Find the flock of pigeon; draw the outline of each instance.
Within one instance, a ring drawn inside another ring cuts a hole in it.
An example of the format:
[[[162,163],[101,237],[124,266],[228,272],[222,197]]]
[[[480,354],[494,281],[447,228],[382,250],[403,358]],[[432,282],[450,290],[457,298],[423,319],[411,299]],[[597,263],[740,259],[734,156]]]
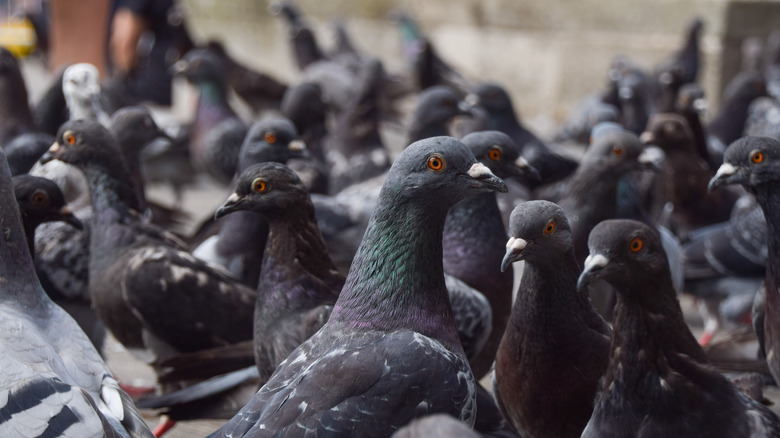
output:
[[[702,116],[703,91],[696,83],[702,22],[693,20],[680,49],[650,72],[620,55],[609,67],[607,87],[582,101],[549,143],[534,135],[517,117],[505,88],[467,78],[442,61],[411,16],[396,15],[410,71],[388,74],[378,59],[357,51],[340,23],[334,50],[323,51],[298,9],[282,2],[272,11],[285,20],[302,81],[292,85],[238,64],[218,42],[191,51],[171,68],[200,91],[195,120],[175,137],[160,130],[149,110],[122,91],[121,82],[99,81],[96,67],[78,63],[62,71],[40,101],[30,105],[17,60],[0,48],[0,238],[0,437],[160,437],[181,420],[212,418],[228,420],[209,437],[351,436],[356,437],[780,437],[780,419],[763,403],[762,384],[780,380],[780,175],[780,34],[771,34],[725,90],[720,108],[707,123]],[[178,193],[199,174],[235,191],[191,236],[175,232],[187,218],[180,210],[145,198],[144,183],[167,182]],[[769,370],[763,377],[734,378],[715,367],[704,348],[721,326],[748,326],[751,320],[760,345],[758,364]],[[158,383],[152,391],[117,381],[100,356],[106,332],[154,370]],[[705,332],[697,341],[684,321],[678,294],[692,294],[707,313]],[[398,155],[385,146],[382,131],[402,127],[408,146]],[[229,106],[232,94],[262,116],[249,125]],[[164,421],[152,432],[138,409],[162,412]],[[401,114],[399,99],[413,97],[417,103],[411,114]],[[525,262],[513,302],[514,263]],[[478,382],[489,374],[490,392]]]

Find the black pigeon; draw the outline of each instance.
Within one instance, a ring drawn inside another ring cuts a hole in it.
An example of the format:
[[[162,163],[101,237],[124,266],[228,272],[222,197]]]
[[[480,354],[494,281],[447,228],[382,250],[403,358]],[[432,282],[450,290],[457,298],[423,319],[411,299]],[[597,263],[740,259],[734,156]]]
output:
[[[357,90],[352,99],[339,115],[327,148],[326,157],[330,172],[329,192],[333,194],[337,193],[346,187],[385,173],[389,168],[392,161],[380,135],[379,127],[381,116],[379,104],[381,79],[385,76],[381,61],[374,59],[364,64],[357,79]]]
[[[68,66],[61,67],[52,77],[45,91],[38,101],[32,109],[36,126],[45,133],[52,136],[56,135],[58,129],[60,125],[68,120],[68,115],[67,106],[62,88],[62,83],[64,72]]]
[[[472,426],[475,412],[475,382],[459,342],[444,282],[441,240],[446,214],[450,207],[470,193],[505,190],[504,184],[485,167],[477,162],[468,148],[458,141],[447,137],[436,137],[412,144],[402,152],[391,168],[358,253],[328,322],[284,361],[250,403],[211,437],[254,436],[261,433],[279,434],[337,434],[341,436],[387,436],[416,417],[434,413],[448,413]]]
[[[705,161],[710,169],[713,169],[709,155],[709,149],[707,145],[707,136],[702,121],[703,114],[706,110],[707,104],[704,91],[700,85],[696,83],[690,83],[682,86],[678,92],[677,101],[675,105],[674,112],[682,116],[686,121],[693,135],[696,149],[699,157]]]
[[[28,102],[27,89],[17,61],[13,55],[5,47],[0,47],[0,95],[2,99],[0,103],[0,147],[5,148],[12,140],[20,135],[36,131],[34,120]]]
[[[673,113],[658,113],[651,118],[645,131],[640,138],[643,143],[659,147],[665,154],[665,169],[657,180],[659,185],[667,187],[661,198],[661,202],[671,201],[673,207],[670,227],[683,241],[689,232],[707,225],[726,221],[730,216],[732,208],[740,194],[733,191],[720,191],[716,193],[707,193],[707,185],[712,174],[707,163],[702,160],[696,150],[693,134],[683,117]]]
[[[486,117],[480,130],[499,130],[510,136],[519,149],[520,154],[525,157],[528,161],[540,173],[540,182],[534,184],[533,188],[541,184],[548,184],[560,180],[573,173],[577,166],[576,160],[561,155],[553,151],[530,131],[520,123],[517,117],[510,97],[504,88],[496,84],[483,84],[476,87],[466,99],[469,103],[483,108],[486,113]]]
[[[31,255],[35,253],[34,248],[36,227],[42,223],[56,221],[63,221],[79,229],[83,227],[82,223],[76,218],[67,206],[64,196],[58,186],[53,182],[44,178],[24,174],[13,177],[13,184],[14,192],[21,216]]]
[[[29,172],[42,155],[47,151],[49,147],[54,141],[54,136],[44,133],[37,132],[23,134],[15,138],[4,148],[10,169],[14,176]]]
[[[700,18],[696,17],[690,21],[685,32],[683,46],[677,51],[655,68],[655,75],[659,88],[656,108],[657,112],[668,112],[673,110],[681,85],[696,82],[700,68],[700,41],[704,23]]]
[[[239,176],[235,193],[217,210],[216,217],[243,210],[251,211],[263,217],[268,222],[268,237],[263,254],[254,321],[255,359],[258,367],[261,383],[265,383],[279,364],[296,348],[323,326],[328,318],[344,281],[329,257],[314,215],[314,209],[306,189],[293,171],[282,164],[269,162],[251,166]]]
[[[420,95],[412,116],[412,120],[408,130],[408,141],[412,142],[431,137],[450,135],[449,123],[457,116],[471,114],[467,104],[462,103],[456,91],[448,86],[440,85],[427,88]]]
[[[91,225],[89,277],[89,290],[93,305],[102,320],[120,342],[130,349],[139,349],[151,354],[150,362],[182,352],[189,352],[226,345],[248,339],[251,335],[253,292],[210,268],[184,251],[177,239],[142,220],[138,212],[138,201],[132,180],[116,141],[108,131],[94,121],[80,120],[66,123],[60,130],[57,141],[41,161],[56,159],[75,165],[83,171],[88,180],[94,212]]]
[[[284,117],[293,122],[302,141],[305,142],[310,155],[309,159],[291,159],[287,164],[303,181],[310,193],[328,194],[330,190],[329,172],[326,162],[326,143],[328,139],[328,129],[326,124],[327,108],[323,100],[320,86],[313,82],[304,82],[288,89],[283,98],[280,110]]]
[[[495,193],[485,193],[471,196],[456,204],[448,213],[443,236],[444,271],[461,280],[484,295],[489,302],[492,313],[492,322],[486,343],[477,357],[469,357],[472,371],[478,379],[489,371],[508,320],[512,301],[513,271],[503,272],[499,270],[504,251],[506,232],[497,202]],[[486,166],[497,176],[505,180],[509,178],[532,179],[535,172],[517,153],[515,145],[506,134],[496,131],[481,131],[466,135],[461,141],[469,147],[477,159]],[[456,316],[458,311],[454,302]]]
[[[205,171],[217,181],[226,184],[230,183],[235,173],[241,145],[248,128],[244,122],[239,118],[227,102],[227,66],[223,64],[218,56],[206,49],[194,49],[187,53],[184,58],[174,65],[175,72],[182,75],[199,89],[200,93],[197,110],[191,131],[189,147],[191,159],[195,168],[200,171]]]
[[[272,2],[269,6],[271,13],[275,15],[282,15],[286,21],[289,28],[288,32],[294,57],[299,70],[304,70],[310,65],[318,61],[325,59],[325,55],[319,46],[316,38],[306,22],[302,18],[301,14],[292,2],[286,1]]]
[[[727,146],[745,134],[744,130],[750,104],[757,98],[766,95],[766,82],[762,73],[753,71],[746,71],[738,74],[731,80],[723,93],[722,102],[719,109],[711,121],[707,124],[708,142],[708,150],[711,162],[712,168],[717,168],[723,161],[723,155]]]
[[[207,43],[207,49],[219,57],[222,64],[226,66],[227,72],[227,83],[232,90],[257,113],[267,109],[278,109],[289,86],[262,72],[251,69],[241,64],[231,57],[220,42],[212,40]]]
[[[777,208],[780,203],[778,188],[780,181],[780,141],[766,137],[743,137],[730,145],[726,151],[723,163],[709,184],[710,190],[726,184],[740,184],[756,196],[756,200],[763,210],[768,230],[767,238],[768,252],[767,267],[762,287],[765,300],[763,319],[763,336],[759,333],[759,338],[763,337],[768,366],[776,382],[780,380],[780,355],[777,350],[780,346],[780,298],[776,292],[780,283],[777,267],[780,266],[780,235],[775,228],[778,223]],[[762,327],[757,327],[758,333]]]
[[[618,293],[613,337],[610,347],[610,362],[605,376],[604,387],[582,437],[665,436],[732,437],[772,437],[780,435],[780,419],[767,408],[739,392],[729,380],[714,368],[686,325],[673,287],[667,259],[657,231],[641,222],[629,220],[612,220],[603,222],[594,228],[589,239],[590,254],[577,284],[581,291],[593,279],[603,279],[610,283]]]
[[[549,201],[528,201],[517,206],[511,214],[509,239],[501,266],[504,271],[515,261],[525,260],[525,265],[510,319],[497,353],[494,375],[494,392],[504,415],[523,437],[579,437],[591,415],[600,380],[608,365],[611,329],[589,302],[587,294],[577,292],[577,279],[580,269],[574,254],[571,230],[562,209]]]
[[[0,366],[3,370],[0,387],[0,436],[63,436],[154,437],[128,395],[121,390],[96,350],[72,318],[46,296],[37,279],[14,198],[10,172],[0,152],[0,214],[4,229],[0,251],[2,286],[0,290],[1,311],[0,322]]]
[[[215,219],[213,223],[202,230],[204,234],[214,229],[218,229],[218,234],[206,238],[200,237],[201,242],[193,252],[196,257],[223,268],[235,278],[252,288],[256,288],[263,258],[263,250],[268,233],[268,224],[261,216],[251,211],[240,211],[222,219]],[[286,163],[289,159],[305,157],[306,153],[305,145],[298,139],[294,126],[289,120],[282,118],[270,118],[253,124],[243,143],[238,162],[239,174],[256,163],[267,162]]]
[[[447,414],[435,414],[415,419],[392,434],[391,438],[479,438],[483,436],[460,421]]]

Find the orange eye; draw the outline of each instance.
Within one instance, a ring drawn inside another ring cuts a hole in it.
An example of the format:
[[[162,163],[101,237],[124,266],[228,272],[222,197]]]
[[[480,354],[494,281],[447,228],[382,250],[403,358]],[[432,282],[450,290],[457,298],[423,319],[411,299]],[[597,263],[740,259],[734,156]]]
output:
[[[433,154],[428,158],[427,163],[428,168],[436,172],[440,172],[446,167],[446,163],[443,157],[437,154]]]
[[[617,156],[622,156],[623,152],[624,152],[622,147],[618,146],[613,148],[613,154]]]
[[[267,132],[266,134],[265,132],[264,138],[265,142],[270,143],[268,144],[273,144],[276,142],[276,138],[275,134],[271,132]]]
[[[751,157],[750,158],[753,163],[761,163],[764,161],[765,157],[764,153],[760,151],[756,150],[751,153]]]
[[[643,243],[642,239],[637,237],[631,241],[630,246],[629,246],[631,251],[633,252],[637,252],[642,249],[643,245]]]
[[[73,146],[76,142],[76,136],[71,132],[73,131],[66,131],[63,136],[63,140],[68,144]]]
[[[256,191],[257,192],[265,192],[267,189],[267,183],[263,180],[259,178],[256,178],[252,183],[252,190]]]
[[[37,204],[41,204],[45,203],[48,199],[48,196],[46,192],[40,190],[33,193],[32,199],[33,203]]]
[[[491,149],[488,154],[489,158],[495,161],[496,161],[500,160],[502,156],[502,152],[500,148],[496,147],[492,149]]]
[[[555,230],[556,227],[554,221],[553,223],[552,221],[548,223],[545,228],[544,231],[546,234],[552,234]]]

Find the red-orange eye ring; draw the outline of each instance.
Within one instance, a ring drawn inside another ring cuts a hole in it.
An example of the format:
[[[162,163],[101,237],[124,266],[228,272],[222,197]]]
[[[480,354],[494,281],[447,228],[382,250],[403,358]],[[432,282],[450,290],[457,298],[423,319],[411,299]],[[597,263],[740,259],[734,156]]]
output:
[[[268,185],[267,184],[264,180],[260,178],[256,178],[252,183],[252,190],[253,190],[257,192],[264,192],[268,189]]]
[[[763,162],[765,158],[765,154],[758,150],[754,150],[756,151],[751,152],[750,158],[752,162],[758,164]]]
[[[631,252],[637,252],[641,250],[643,246],[643,242],[641,238],[637,237],[632,240],[629,246]]]
[[[66,143],[70,145],[74,145],[76,142],[76,138],[75,133],[74,135],[72,131],[66,131],[63,135],[63,139]]]
[[[621,146],[617,146],[613,148],[613,154],[617,156],[622,156],[622,155],[624,151],[622,147]]]
[[[438,154],[434,154],[428,157],[427,164],[428,168],[434,171],[434,172],[438,172],[442,171],[446,167],[446,163],[445,158]]]
[[[490,150],[488,154],[489,158],[495,161],[497,161],[501,159],[502,155],[502,151],[499,147],[494,147],[494,148]]]
[[[45,191],[41,190],[37,190],[32,194],[32,199],[33,203],[38,204],[42,204],[48,201],[48,195]]]
[[[266,132],[264,135],[264,141],[270,144],[274,144],[276,141],[276,135],[272,132]]]
[[[552,234],[555,231],[556,227],[555,223],[552,221],[545,226],[544,233],[550,235],[548,234]]]

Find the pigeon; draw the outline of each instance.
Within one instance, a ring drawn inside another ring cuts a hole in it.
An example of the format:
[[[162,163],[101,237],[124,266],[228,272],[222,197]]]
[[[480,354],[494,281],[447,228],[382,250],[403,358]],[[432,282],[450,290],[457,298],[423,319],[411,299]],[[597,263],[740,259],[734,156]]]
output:
[[[631,436],[750,437],[774,437],[780,435],[780,419],[766,407],[742,394],[729,380],[714,368],[686,325],[672,283],[668,262],[658,232],[648,225],[632,220],[607,220],[592,229],[588,243],[590,252],[577,284],[581,292],[591,280],[602,279],[614,286],[618,296],[608,366],[604,380],[604,388],[599,396],[591,418],[582,434],[582,438]]]
[[[467,426],[462,422],[446,414],[436,414],[418,418],[401,428],[391,435],[392,438],[479,438],[483,436]]]
[[[661,112],[673,111],[681,85],[696,82],[700,68],[700,42],[704,24],[701,18],[696,17],[691,20],[686,29],[683,46],[655,68],[654,76],[657,80],[660,91],[657,96],[656,111]]]
[[[33,132],[20,135],[15,138],[4,148],[9,167],[13,176],[28,173],[33,167],[41,156],[47,151],[49,147],[54,141],[54,136],[40,132]]]
[[[478,130],[499,130],[510,136],[519,149],[520,154],[540,173],[540,182],[536,183],[532,188],[545,184],[553,183],[566,177],[573,173],[577,166],[576,160],[561,155],[555,152],[524,126],[520,122],[516,116],[510,96],[504,88],[496,84],[486,83],[477,86],[466,98],[466,102],[484,109],[486,119],[480,122],[484,125]]]
[[[665,154],[666,169],[658,178],[659,185],[666,186],[665,192],[661,197],[661,202],[671,201],[672,207],[670,228],[684,241],[689,232],[707,225],[726,221],[730,216],[732,208],[740,194],[732,191],[707,192],[707,185],[712,175],[707,164],[698,156],[692,133],[683,117],[673,113],[658,113],[651,117],[646,131],[639,137],[644,144],[659,147]]]
[[[740,184],[753,194],[764,213],[766,219],[768,252],[764,282],[758,296],[766,299],[763,313],[759,319],[763,319],[763,331],[760,326],[756,327],[759,338],[763,338],[763,349],[766,353],[767,363],[775,381],[780,381],[780,355],[777,350],[780,346],[780,319],[777,314],[780,307],[777,291],[780,280],[777,276],[777,268],[780,258],[778,241],[780,237],[775,228],[778,222],[776,210],[780,202],[777,198],[777,186],[780,179],[780,141],[766,137],[742,137],[730,145],[726,150],[723,163],[719,168],[709,184],[710,190],[726,184]],[[760,306],[757,310],[761,313]]]
[[[0,253],[3,283],[0,289],[0,366],[3,370],[0,387],[0,435],[11,436],[153,437],[130,398],[119,386],[96,350],[74,320],[48,298],[38,282],[14,197],[10,172],[3,156],[0,152],[0,205],[4,206],[1,213],[4,230]]]
[[[30,254],[35,255],[35,230],[37,226],[45,222],[60,221],[65,222],[78,229],[82,229],[83,225],[72,213],[64,200],[64,196],[58,186],[53,182],[44,178],[23,174],[13,177],[13,186],[30,252]]]
[[[408,130],[408,139],[410,143],[426,138],[451,135],[448,125],[456,116],[471,114],[469,107],[466,103],[461,101],[454,89],[444,85],[439,85],[425,89],[420,95],[412,116],[412,120]]]
[[[714,170],[712,166],[707,143],[707,138],[701,118],[706,110],[707,106],[707,101],[705,97],[704,91],[700,85],[696,83],[689,83],[680,87],[675,105],[674,112],[682,116],[686,121],[693,135],[697,153],[702,160],[707,164],[708,168]]]
[[[229,216],[202,227],[204,233],[208,233],[211,229],[218,228],[218,233],[205,238],[195,238],[201,241],[193,251],[193,255],[202,260],[221,267],[233,277],[252,288],[256,288],[259,276],[265,243],[268,232],[268,224],[262,217],[252,211],[239,211]],[[306,157],[306,146],[297,137],[297,131],[288,119],[274,117],[259,121],[253,124],[243,143],[238,162],[239,173],[260,162],[271,162],[286,163],[289,159]]]
[[[254,323],[255,356],[261,383],[265,383],[276,368],[290,353],[324,325],[344,284],[344,277],[339,273],[328,255],[324,242],[317,226],[313,207],[306,189],[293,171],[281,163],[267,162],[251,166],[238,177],[235,191],[216,212],[217,217],[243,210],[251,211],[263,217],[268,222],[268,238],[262,258]]]
[[[454,206],[447,215],[443,237],[444,271],[448,274],[461,280],[484,295],[489,302],[492,315],[492,323],[488,330],[486,343],[476,358],[469,357],[471,367],[475,377],[479,378],[489,372],[509,317],[512,299],[513,271],[499,272],[500,262],[504,255],[504,244],[506,240],[506,232],[494,193],[485,193],[468,197]],[[518,153],[512,140],[504,133],[497,131],[479,131],[467,135],[460,140],[470,148],[475,157],[498,177],[506,180],[510,178],[531,179],[538,175]],[[460,312],[453,301],[456,315]]]
[[[36,132],[34,119],[28,103],[28,95],[26,85],[22,76],[18,62],[8,49],[0,46],[0,95],[2,99],[0,106],[0,147],[5,149],[13,139],[23,134]]]
[[[711,162],[712,168],[717,168],[723,161],[723,155],[727,146],[744,134],[744,130],[750,104],[757,98],[766,95],[766,82],[762,73],[753,71],[746,71],[738,74],[730,81],[723,93],[721,106],[710,122],[706,125],[708,136],[708,150]]]
[[[284,361],[251,401],[231,420],[210,436],[215,437],[255,436],[259,434],[337,434],[341,436],[387,436],[416,417],[437,413],[449,414],[471,426],[475,416],[475,381],[459,342],[444,282],[441,241],[445,218],[450,207],[469,194],[507,189],[503,182],[477,161],[465,145],[451,137],[435,137],[411,144],[398,157],[390,170],[362,242],[328,322]]]
[[[101,87],[98,69],[94,65],[87,63],[79,63],[70,66],[65,70],[63,76],[62,89],[63,93],[69,113],[69,120],[85,119],[98,120],[104,127],[109,127],[110,123],[110,116],[104,109],[101,102]]]
[[[120,343],[150,363],[184,352],[192,352],[242,341],[251,338],[252,313],[251,305],[254,301],[254,292],[212,269],[183,250],[183,244],[171,235],[146,222],[140,217],[138,201],[130,173],[113,136],[97,122],[89,120],[69,121],[61,127],[56,141],[41,161],[57,159],[74,165],[83,171],[88,181],[94,211],[90,229],[89,291],[93,306],[104,323]]]
[[[172,67],[177,75],[182,75],[200,91],[196,115],[191,128],[189,148],[191,161],[196,170],[205,172],[217,182],[227,185],[231,182],[236,170],[238,155],[248,128],[228,104],[226,78],[228,66],[223,64],[218,56],[205,49],[193,49]]]
[[[524,260],[525,264],[509,322],[498,349],[493,377],[494,393],[505,417],[523,437],[579,437],[590,418],[600,381],[608,366],[611,329],[589,302],[587,294],[577,292],[577,277],[581,271],[574,255],[571,230],[562,209],[552,202],[539,200],[521,203],[513,210],[510,220],[510,237],[506,244],[506,254],[501,263],[502,272],[507,270],[513,262]]]

